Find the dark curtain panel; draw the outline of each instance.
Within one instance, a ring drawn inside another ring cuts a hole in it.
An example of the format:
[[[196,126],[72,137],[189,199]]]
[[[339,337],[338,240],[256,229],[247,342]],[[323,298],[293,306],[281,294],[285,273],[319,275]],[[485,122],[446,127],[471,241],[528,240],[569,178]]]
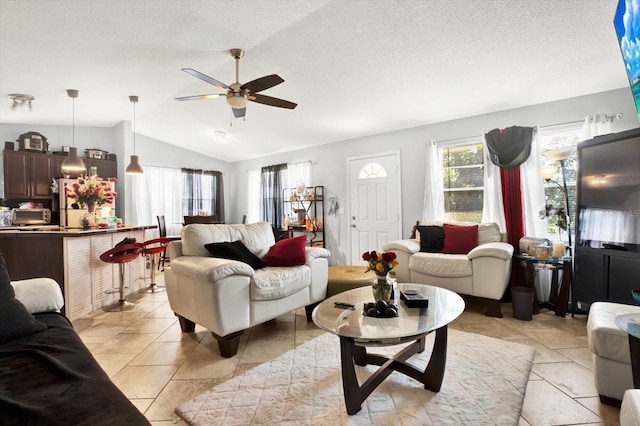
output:
[[[286,178],[287,164],[279,164],[277,165],[263,167],[261,170],[261,187],[262,209],[262,219],[271,224],[272,228],[276,229],[280,229],[283,222],[283,201],[283,191],[286,184]]]
[[[222,173],[217,171],[205,171],[197,169],[192,169],[182,168],[183,186],[182,214],[186,216],[198,215],[201,210],[207,212],[211,215],[217,215],[220,222],[224,222],[224,198],[222,178]]]
[[[524,218],[522,205],[520,168],[500,168],[502,184],[502,192],[506,226],[506,230],[508,234],[508,242],[517,250],[520,240],[524,235]],[[519,286],[524,284],[524,275],[519,260],[512,258],[511,285]]]
[[[225,217],[224,210],[224,192],[223,177],[222,173],[217,171],[213,171],[213,177],[215,185],[215,198],[213,214],[218,215],[219,221],[224,223],[226,222]]]

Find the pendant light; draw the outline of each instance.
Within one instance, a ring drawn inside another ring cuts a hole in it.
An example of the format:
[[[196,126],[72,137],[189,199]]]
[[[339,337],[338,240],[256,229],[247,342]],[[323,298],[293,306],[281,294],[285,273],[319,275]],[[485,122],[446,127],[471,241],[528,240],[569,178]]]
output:
[[[72,100],[73,109],[72,110],[72,145],[69,150],[69,154],[61,165],[62,173],[75,174],[86,171],[86,167],[82,159],[78,155],[77,147],[75,147],[75,100],[78,96],[78,90],[68,89],[67,94]]]
[[[138,96],[133,96],[133,95],[129,97],[130,102],[133,103],[133,155],[129,158],[131,158],[130,163],[127,167],[125,171],[126,174],[143,174],[144,172],[142,167],[139,162],[139,157],[135,153],[135,142],[136,134],[135,125],[136,121],[135,116],[135,105],[138,101]]]

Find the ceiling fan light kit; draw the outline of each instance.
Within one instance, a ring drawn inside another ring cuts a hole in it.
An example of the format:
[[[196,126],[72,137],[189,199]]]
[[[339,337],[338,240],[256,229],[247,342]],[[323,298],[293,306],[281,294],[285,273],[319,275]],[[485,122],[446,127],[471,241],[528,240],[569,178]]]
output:
[[[135,175],[139,175],[144,173],[143,169],[139,162],[139,158],[138,155],[135,155],[135,147],[136,131],[135,126],[136,122],[135,113],[135,106],[139,99],[138,96],[132,95],[128,97],[130,101],[133,105],[133,155],[130,156],[130,164],[126,167],[125,172],[126,174]]]
[[[189,96],[174,98],[180,101],[208,99],[225,96],[228,104],[233,110],[234,117],[241,118],[245,117],[247,100],[249,101],[271,106],[288,109],[294,109],[298,104],[281,99],[259,94],[258,92],[268,89],[284,82],[282,78],[275,74],[265,76],[243,84],[239,83],[239,61],[244,55],[244,50],[235,48],[229,50],[230,55],[235,59],[236,65],[236,82],[230,85],[228,85],[200,72],[190,68],[182,68],[183,71],[197,78],[221,89],[227,91],[226,94],[210,94]]]
[[[69,153],[67,157],[61,165],[62,173],[77,173],[86,171],[86,167],[83,160],[78,155],[77,147],[75,147],[75,100],[79,94],[78,90],[72,89],[68,89],[67,92],[68,96],[72,99],[72,145],[69,149]]]

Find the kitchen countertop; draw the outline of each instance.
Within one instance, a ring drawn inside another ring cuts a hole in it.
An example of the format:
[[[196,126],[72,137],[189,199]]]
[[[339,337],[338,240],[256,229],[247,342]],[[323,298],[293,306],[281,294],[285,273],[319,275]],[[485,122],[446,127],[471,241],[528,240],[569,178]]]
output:
[[[84,236],[109,233],[125,232],[135,230],[155,229],[158,225],[125,225],[120,228],[97,228],[87,229],[68,227],[62,227],[55,225],[28,225],[26,226],[4,226],[0,227],[0,237],[9,235],[13,236],[20,235],[47,234],[72,237],[75,236]]]

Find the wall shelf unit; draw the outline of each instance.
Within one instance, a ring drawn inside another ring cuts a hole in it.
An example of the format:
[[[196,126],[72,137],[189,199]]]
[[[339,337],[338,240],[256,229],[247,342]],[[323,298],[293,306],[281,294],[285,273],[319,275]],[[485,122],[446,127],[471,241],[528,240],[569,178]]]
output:
[[[287,231],[289,237],[295,236],[303,234],[307,235],[307,245],[314,247],[325,247],[324,226],[325,221],[324,202],[324,186],[312,186],[301,188],[285,188],[283,192],[284,206],[283,210],[284,214],[284,230]]]

